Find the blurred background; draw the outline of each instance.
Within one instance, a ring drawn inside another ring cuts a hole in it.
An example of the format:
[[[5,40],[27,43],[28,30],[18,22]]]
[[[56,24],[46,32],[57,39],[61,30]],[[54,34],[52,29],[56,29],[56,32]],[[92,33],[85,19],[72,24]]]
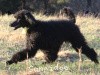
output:
[[[72,8],[76,14],[79,13],[83,13],[87,14],[88,13],[95,14],[97,16],[99,15],[100,9],[100,0],[0,0],[0,14],[2,14],[2,15],[7,13],[8,14],[12,14],[19,10],[23,8],[27,9],[33,12],[39,13],[42,12],[44,14],[52,15],[58,13],[64,6],[68,6]]]

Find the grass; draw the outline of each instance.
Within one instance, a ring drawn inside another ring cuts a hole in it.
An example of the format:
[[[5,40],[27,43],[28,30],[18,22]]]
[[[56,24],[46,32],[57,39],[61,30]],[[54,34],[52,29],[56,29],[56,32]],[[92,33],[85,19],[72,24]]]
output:
[[[86,56],[82,55],[80,55],[82,53],[79,53],[79,55],[74,51],[70,44],[67,43],[67,44],[64,43],[61,48],[61,51],[59,52],[59,56],[57,60],[53,63],[51,64],[47,64],[43,65],[42,63],[44,60],[43,53],[42,53],[39,51],[37,55],[33,58],[19,63],[18,64],[14,64],[9,66],[6,66],[5,62],[10,59],[13,54],[19,51],[25,47],[25,42],[26,44],[25,37],[25,31],[21,28],[15,31],[14,32],[13,28],[9,27],[9,24],[13,21],[14,21],[13,15],[7,16],[9,15],[3,15],[5,16],[0,16],[0,75],[67,75],[65,74],[72,75],[100,75],[100,64],[98,65],[95,64],[89,60]],[[95,49],[98,54],[99,57],[98,58],[100,62],[100,20],[99,18],[95,18],[92,16],[83,17],[81,16],[77,16],[77,23],[76,23],[79,27],[81,31],[84,35],[86,39],[88,42],[89,46]],[[57,18],[56,16],[49,16],[47,17],[40,14],[34,14],[37,20],[38,19],[42,20],[59,19],[66,19],[62,17]],[[79,61],[80,59],[82,60],[84,61]],[[79,59],[79,56],[81,57]]]

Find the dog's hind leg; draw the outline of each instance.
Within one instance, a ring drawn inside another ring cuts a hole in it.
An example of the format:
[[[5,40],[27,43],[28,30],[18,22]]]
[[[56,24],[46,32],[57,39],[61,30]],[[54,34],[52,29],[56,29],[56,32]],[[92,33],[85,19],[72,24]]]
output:
[[[81,48],[83,54],[84,54],[90,59],[96,63],[99,63],[97,59],[97,53],[93,50],[95,49],[92,49],[86,44],[81,45],[81,43],[72,43],[72,46],[78,53],[78,49]]]
[[[21,62],[22,61],[29,58],[34,57],[37,51],[37,49],[29,49],[31,50],[27,49],[23,49],[25,50],[18,52],[12,56],[14,57],[10,58],[12,59],[6,62],[8,65],[9,65],[13,63]]]
[[[85,45],[83,46],[82,47],[82,53],[84,54],[89,58],[96,63],[99,63],[97,59],[97,53],[94,51],[95,50],[86,45]]]

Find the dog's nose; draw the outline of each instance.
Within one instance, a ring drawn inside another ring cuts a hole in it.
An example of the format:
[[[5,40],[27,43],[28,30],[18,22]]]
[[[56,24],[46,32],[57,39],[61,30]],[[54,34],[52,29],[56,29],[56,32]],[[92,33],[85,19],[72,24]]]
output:
[[[12,23],[8,26],[12,26],[14,24]]]
[[[16,21],[12,23],[11,22],[10,26],[13,27],[17,25],[17,22]]]

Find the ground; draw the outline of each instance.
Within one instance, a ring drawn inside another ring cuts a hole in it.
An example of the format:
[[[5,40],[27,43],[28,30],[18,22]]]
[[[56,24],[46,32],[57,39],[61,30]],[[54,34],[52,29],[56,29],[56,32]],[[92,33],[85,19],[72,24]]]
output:
[[[0,75],[67,75],[65,74],[72,75],[99,75],[100,73],[100,64],[97,65],[90,61],[86,56],[82,55],[82,60],[84,61],[79,61],[79,57],[77,53],[74,50],[69,43],[65,44],[65,43],[62,45],[61,50],[59,54],[59,57],[54,63],[50,64],[43,65],[42,62],[44,61],[43,56],[43,54],[39,51],[37,55],[33,58],[29,60],[24,61],[17,64],[14,64],[10,66],[6,66],[5,62],[9,59],[10,59],[12,55],[25,47],[25,30],[22,29],[22,28],[15,31],[14,32],[13,28],[9,27],[9,24],[13,21],[14,21],[13,15],[7,16],[9,15],[3,15],[5,16],[0,16]],[[78,15],[77,18],[76,23],[79,27],[81,31],[84,35],[86,39],[88,42],[89,46],[94,48],[96,51],[98,55],[99,63],[100,61],[100,20],[99,18],[95,18],[92,16],[83,17]],[[42,20],[59,19],[55,16],[51,16],[47,17],[40,14],[34,14],[37,20],[38,19]],[[60,17],[58,18],[63,19],[65,19],[66,18]],[[14,34],[15,33],[17,34]]]

